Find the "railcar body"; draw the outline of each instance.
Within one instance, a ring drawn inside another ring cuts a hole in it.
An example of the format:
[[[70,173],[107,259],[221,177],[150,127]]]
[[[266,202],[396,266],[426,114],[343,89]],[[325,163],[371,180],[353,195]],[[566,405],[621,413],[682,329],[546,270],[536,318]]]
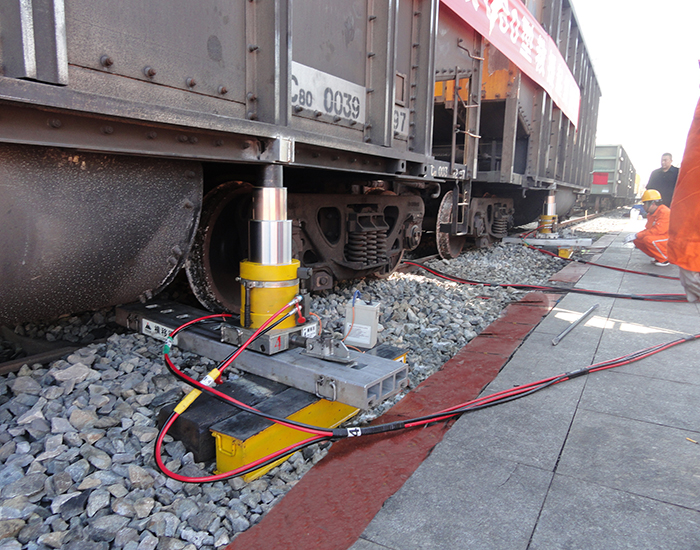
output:
[[[578,119],[567,116],[564,100],[558,105],[552,97],[560,82],[555,83],[551,94],[539,85],[512,59],[507,58],[493,43],[487,41],[484,50],[479,159],[479,167],[473,183],[474,193],[494,193],[513,198],[515,205],[515,225],[527,223],[541,213],[543,196],[556,191],[556,215],[564,218],[573,207],[577,195],[589,189],[595,144],[600,89],[571,3],[565,0],[552,1],[528,0],[525,6],[551,38],[580,93]],[[537,75],[538,37],[526,51],[534,62]],[[555,78],[565,80],[560,74]]]
[[[639,187],[638,176],[629,156],[621,145],[596,145],[590,193],[582,197],[582,208],[595,211],[608,210],[622,206],[633,204]]]
[[[577,174],[589,173],[599,93],[567,0],[529,6],[555,39],[581,89],[581,107],[577,130],[545,92],[509,62],[505,98],[491,84],[497,51],[469,21],[438,0],[271,0],[147,3],[125,0],[118,7],[84,0],[8,0],[0,4],[0,274],[0,324],[42,318],[146,298],[160,291],[183,268],[198,299],[209,308],[236,311],[240,308],[239,262],[247,257],[253,188],[285,186],[294,257],[312,271],[307,285],[311,290],[330,289],[336,280],[388,273],[428,235],[445,258],[455,256],[469,237],[484,245],[503,234],[512,221],[537,216],[549,191],[584,187]],[[486,11],[490,3],[470,2]]]

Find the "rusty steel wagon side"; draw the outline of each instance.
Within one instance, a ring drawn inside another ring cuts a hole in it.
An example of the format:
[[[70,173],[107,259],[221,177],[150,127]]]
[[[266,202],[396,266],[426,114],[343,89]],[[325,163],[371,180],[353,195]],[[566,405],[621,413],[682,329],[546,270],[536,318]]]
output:
[[[443,257],[454,257],[468,238],[484,245],[505,234],[509,225],[539,216],[550,193],[585,188],[579,176],[590,171],[599,91],[567,0],[529,9],[555,40],[581,90],[580,115],[577,125],[565,116],[544,88],[520,73],[516,62],[502,60],[490,39],[446,3],[435,0],[281,0],[140,2],[127,0],[116,5],[77,0],[8,0],[0,5],[0,324],[47,317],[131,301],[156,294],[184,268],[196,296],[210,309],[237,311],[240,307],[239,262],[248,256],[252,190],[257,187],[286,187],[294,257],[310,270],[309,289],[330,289],[336,280],[391,273],[405,252],[432,238]],[[508,71],[503,98],[492,81],[501,69]],[[491,3],[474,0],[468,4],[488,9]]]

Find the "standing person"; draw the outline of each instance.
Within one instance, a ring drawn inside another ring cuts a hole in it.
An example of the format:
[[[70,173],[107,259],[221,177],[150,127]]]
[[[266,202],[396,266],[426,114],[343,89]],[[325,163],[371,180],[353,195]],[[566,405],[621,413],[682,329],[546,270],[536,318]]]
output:
[[[658,266],[668,266],[669,264],[667,253],[667,244],[669,236],[669,229],[670,209],[662,203],[662,199],[659,191],[646,189],[641,199],[644,209],[647,213],[647,221],[645,229],[634,235],[633,243],[636,247],[647,255],[652,257],[652,262]]]
[[[680,278],[689,302],[694,302],[700,300],[700,100],[694,114],[687,140],[676,191],[673,199],[669,231],[668,253],[670,261],[680,267]]]
[[[659,191],[662,197],[663,204],[670,208],[679,172],[678,168],[672,165],[672,155],[669,153],[664,153],[661,158],[661,167],[653,171],[650,176],[646,189],[654,189]]]

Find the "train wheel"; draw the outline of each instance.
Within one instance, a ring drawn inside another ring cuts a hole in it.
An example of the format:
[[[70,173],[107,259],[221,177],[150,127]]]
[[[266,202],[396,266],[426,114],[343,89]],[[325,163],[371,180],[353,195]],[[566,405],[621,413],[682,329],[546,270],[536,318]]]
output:
[[[452,195],[453,191],[448,191],[444,196],[439,207],[438,212],[436,226],[436,241],[438,253],[442,259],[452,259],[458,257],[466,241],[466,236],[458,236],[452,235],[448,232],[442,232],[440,228],[442,224],[452,223]]]
[[[204,198],[200,222],[191,251],[185,266],[191,289],[199,302],[209,310],[240,313],[241,303],[241,286],[237,279],[240,272],[240,261],[247,257],[247,222],[250,217],[251,201],[253,186],[242,182],[229,182],[220,185],[208,193]]]

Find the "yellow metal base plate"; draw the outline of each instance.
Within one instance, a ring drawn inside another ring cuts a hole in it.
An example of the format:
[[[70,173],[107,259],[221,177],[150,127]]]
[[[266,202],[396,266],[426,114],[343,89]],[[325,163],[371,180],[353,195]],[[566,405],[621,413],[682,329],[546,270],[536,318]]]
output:
[[[275,423],[251,435],[249,426],[241,425],[246,423],[245,417],[236,428],[235,416],[233,421],[214,425],[211,429],[216,441],[216,454],[217,474],[234,470],[279,450],[309,438],[310,434]],[[337,402],[333,402],[322,399],[312,398],[316,401],[285,417],[291,420],[326,428],[334,428],[356,415],[359,409]],[[243,479],[247,482],[257,479],[287,459],[282,458],[270,464],[245,475]],[[253,417],[248,413],[239,413],[238,416]],[[243,435],[241,439],[233,436],[237,432]]]

